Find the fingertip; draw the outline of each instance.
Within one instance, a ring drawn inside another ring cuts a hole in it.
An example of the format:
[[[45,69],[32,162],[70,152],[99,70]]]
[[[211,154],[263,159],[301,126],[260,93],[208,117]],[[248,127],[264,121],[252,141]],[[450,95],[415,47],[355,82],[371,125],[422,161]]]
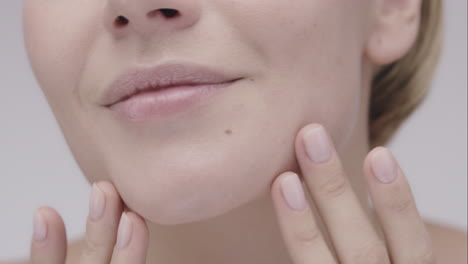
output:
[[[145,220],[137,214],[131,211],[127,211],[122,214],[122,218],[119,227],[117,242],[115,246],[116,250],[114,250],[111,263],[144,263],[147,255],[147,251],[149,243],[149,232]]]
[[[107,197],[114,198],[115,200],[119,200],[121,199],[119,194],[115,186],[111,183],[107,181],[101,181],[93,183],[98,187],[98,188],[104,192]]]
[[[281,191],[281,181],[286,177],[292,173],[294,172],[287,171],[282,173],[273,180],[271,187],[272,193],[274,196],[280,193]]]
[[[279,205],[283,205],[285,200],[285,195],[284,197],[283,191],[282,182],[287,178],[292,175],[296,175],[298,176],[301,183],[301,188],[302,186],[302,181],[300,177],[297,173],[291,171],[287,171],[282,173],[274,179],[271,189],[271,195],[274,202]]]
[[[47,220],[44,216],[44,214],[41,209],[43,208],[37,208],[34,213],[33,220],[33,242],[38,243],[45,242],[46,239],[49,231],[47,227]]]
[[[304,137],[307,132],[311,130],[316,129],[320,127],[324,127],[321,124],[317,123],[310,123],[300,129],[300,130],[297,134],[295,141],[295,144],[296,152],[301,149],[303,149],[303,143]]]
[[[33,232],[31,246],[31,259],[35,261],[32,263],[59,263],[64,261],[65,259],[67,247],[67,242],[65,226],[61,216],[57,212],[56,210],[50,207],[44,206],[36,209],[33,218]]]
[[[325,128],[322,124],[318,123],[310,123],[301,128],[301,129],[298,134],[298,139],[301,140],[305,133],[306,133],[311,130],[314,130],[319,128],[323,128],[325,131]]]
[[[366,171],[369,167],[370,163],[370,159],[373,154],[374,156],[374,153],[379,149],[377,148],[382,148],[379,146],[377,147],[375,147],[370,150],[366,155],[363,161],[362,167],[363,171]]]
[[[64,227],[64,222],[62,218],[58,212],[53,208],[46,206],[42,207],[39,208],[39,209],[44,216],[48,219],[48,222],[55,226]]]
[[[372,165],[372,161],[378,153],[382,151],[387,150],[387,148],[383,146],[376,146],[378,147],[374,147],[371,151],[369,151],[364,160],[363,164],[363,168],[364,174],[368,177],[374,177],[373,174]]]
[[[114,184],[111,183],[107,181],[100,181],[93,183],[104,193],[106,204],[105,213],[110,213],[112,216],[113,220],[113,224],[118,225],[118,222],[122,212],[124,211],[124,204],[122,199]]]
[[[65,236],[65,226],[62,218],[55,209],[47,206],[43,206],[36,209],[33,218],[33,240],[38,244],[42,244],[46,242],[50,237],[54,238],[56,236]]]
[[[140,216],[134,212],[130,211],[129,210],[126,214],[132,222],[134,227],[135,227],[135,233],[140,236],[148,238],[147,237],[149,236],[149,232],[146,221]]]
[[[382,146],[377,146],[375,147],[371,150],[369,152],[366,157],[367,158],[365,159],[370,161],[371,158],[379,152],[387,149],[386,147]]]

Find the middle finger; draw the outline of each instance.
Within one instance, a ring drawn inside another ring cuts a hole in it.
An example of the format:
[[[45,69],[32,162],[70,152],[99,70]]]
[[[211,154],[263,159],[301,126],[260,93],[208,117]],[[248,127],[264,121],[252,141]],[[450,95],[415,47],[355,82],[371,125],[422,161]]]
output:
[[[90,202],[90,207],[88,219],[87,221],[85,245],[81,255],[80,263],[86,264],[91,263],[101,264],[102,263],[109,263],[112,255],[113,249],[116,239],[117,228],[119,223],[119,217],[123,210],[122,202],[118,193],[114,186],[108,182],[101,182],[93,184]]]
[[[112,257],[111,262],[113,264],[126,264],[130,263],[135,264],[143,264],[147,262],[147,254],[149,238],[148,228],[145,219],[133,212],[129,211],[122,214],[118,230],[117,240]]]
[[[365,213],[347,178],[340,160],[328,135],[322,125],[316,124],[310,124],[303,128],[299,133],[295,143],[296,153],[302,173],[312,197],[326,225],[337,254],[341,261],[355,263],[367,263],[371,260],[381,263],[390,263],[384,240],[379,237],[370,220]]]

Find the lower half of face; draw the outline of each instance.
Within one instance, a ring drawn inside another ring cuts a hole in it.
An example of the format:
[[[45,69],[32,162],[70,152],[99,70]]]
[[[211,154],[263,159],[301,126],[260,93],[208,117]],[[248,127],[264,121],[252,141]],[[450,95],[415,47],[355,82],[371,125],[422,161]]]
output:
[[[157,35],[146,51],[155,58],[164,53],[171,57],[184,59],[242,72],[242,79],[189,109],[137,124],[119,119],[110,109],[96,104],[96,95],[104,89],[102,80],[129,66],[140,40],[135,36],[117,40],[110,37],[111,33],[94,26],[101,21],[102,11],[94,1],[74,7],[71,0],[67,5],[54,1],[47,2],[49,9],[42,9],[33,0],[25,3],[25,29],[27,46],[34,72],[58,121],[75,158],[86,177],[91,181],[108,180],[114,183],[126,205],[151,222],[162,224],[179,224],[207,219],[227,212],[251,201],[268,192],[273,179],[282,172],[296,168],[294,142],[297,132],[308,123],[317,122],[326,126],[338,148],[345,145],[348,135],[353,129],[361,104],[361,70],[360,21],[347,13],[360,7],[338,1],[300,1],[293,5],[287,1],[244,1],[234,4],[223,1],[210,1],[212,13],[207,12],[186,32],[165,33],[165,44],[186,34],[185,44],[159,45]],[[79,8],[89,21],[76,18],[75,8]],[[70,30],[60,31],[64,24]],[[63,32],[53,37],[52,32]]]

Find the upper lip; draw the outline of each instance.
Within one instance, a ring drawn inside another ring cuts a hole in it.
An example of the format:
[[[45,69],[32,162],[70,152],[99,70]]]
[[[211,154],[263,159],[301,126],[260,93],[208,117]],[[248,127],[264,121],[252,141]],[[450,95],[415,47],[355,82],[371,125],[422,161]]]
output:
[[[127,99],[132,96],[146,90],[153,89],[160,89],[184,85],[191,85],[214,84],[229,82],[240,79],[231,77],[230,75],[220,70],[215,70],[206,66],[191,64],[172,63],[168,64],[163,64],[152,67],[138,67],[129,69],[118,76],[104,92],[100,101],[102,105],[109,106]]]

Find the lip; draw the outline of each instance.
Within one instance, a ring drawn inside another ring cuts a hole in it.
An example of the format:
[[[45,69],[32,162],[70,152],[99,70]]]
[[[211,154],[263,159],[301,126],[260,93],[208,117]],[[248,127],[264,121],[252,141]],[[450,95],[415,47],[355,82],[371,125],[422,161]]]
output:
[[[183,110],[192,105],[215,94],[224,88],[243,78],[235,77],[221,70],[216,70],[206,66],[191,64],[171,63],[173,64],[163,64],[152,67],[148,67],[132,68],[117,77],[104,92],[100,101],[101,105],[107,107],[120,118],[132,121],[147,121],[155,117]]]
[[[117,103],[127,100],[136,95],[150,91],[154,91],[178,87],[183,87],[219,84],[241,79],[238,77],[233,77],[227,73],[220,70],[216,70],[206,66],[191,64],[172,63],[159,65],[152,67],[146,67],[132,68],[119,75],[104,92],[100,102],[102,106],[109,107]]]

